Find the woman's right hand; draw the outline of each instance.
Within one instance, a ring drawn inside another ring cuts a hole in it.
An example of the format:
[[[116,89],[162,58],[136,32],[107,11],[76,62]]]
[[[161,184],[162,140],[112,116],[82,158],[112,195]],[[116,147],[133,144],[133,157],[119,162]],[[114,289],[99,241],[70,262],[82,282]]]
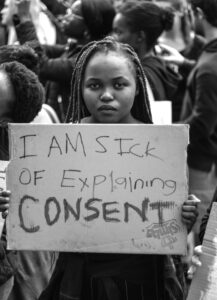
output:
[[[200,257],[203,252],[202,249],[202,245],[201,245],[194,247],[194,252],[192,257],[191,262],[192,263],[188,271],[188,279],[192,279],[197,269],[197,268],[202,266],[202,264],[200,260]]]
[[[9,204],[11,192],[9,191],[1,191],[0,194],[0,211],[2,214],[3,219],[4,217],[5,219],[8,214],[9,206]]]

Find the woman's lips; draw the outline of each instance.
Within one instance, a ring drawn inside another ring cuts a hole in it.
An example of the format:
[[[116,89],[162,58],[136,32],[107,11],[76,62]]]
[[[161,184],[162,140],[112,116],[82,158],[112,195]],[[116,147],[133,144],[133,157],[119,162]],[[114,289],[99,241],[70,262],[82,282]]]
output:
[[[116,111],[116,108],[112,107],[114,106],[107,105],[103,105],[99,107],[98,110],[99,111]]]

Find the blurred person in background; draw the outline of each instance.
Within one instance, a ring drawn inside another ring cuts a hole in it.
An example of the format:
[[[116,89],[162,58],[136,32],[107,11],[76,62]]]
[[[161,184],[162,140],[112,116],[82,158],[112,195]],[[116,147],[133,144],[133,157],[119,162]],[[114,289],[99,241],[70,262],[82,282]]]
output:
[[[8,62],[17,61],[21,63],[36,74],[38,77],[39,69],[39,58],[37,54],[30,45],[26,44],[22,45],[5,45],[0,47],[0,64]],[[33,122],[42,123],[59,123],[59,120],[54,110],[47,104],[43,103],[42,108],[36,117],[33,121]]]
[[[201,36],[195,33],[195,24],[193,14],[190,6],[187,0],[155,0],[156,4],[162,7],[170,9],[174,14],[174,20],[173,25],[171,29],[162,33],[158,40],[159,44],[159,48],[157,48],[158,55],[162,58],[169,64],[173,64],[178,66],[178,69],[183,79],[180,81],[172,103],[173,115],[173,122],[178,122],[180,118],[181,109],[185,92],[186,90],[187,78],[192,68],[193,68],[201,53],[206,40]]]
[[[193,193],[201,199],[201,203],[199,207],[199,217],[195,227],[195,234],[196,239],[195,243],[198,244],[199,225],[203,216],[210,204],[216,187],[217,177],[217,100],[217,17],[217,0],[191,0],[191,2],[195,17],[203,29],[206,42],[201,55],[189,76],[181,114],[181,122],[190,125],[190,144],[188,148],[189,183],[190,193]]]
[[[160,6],[160,7],[169,8],[174,14],[174,20],[172,28],[168,31],[167,32],[163,32],[159,39],[159,41],[173,47],[179,51],[181,51],[185,49],[188,44],[189,46],[189,39],[190,41],[193,37],[194,32],[192,30],[192,19],[191,12],[190,12],[187,0],[155,0],[156,4]]]
[[[7,75],[0,78],[1,82],[0,117],[0,160],[9,160],[8,122],[27,123],[31,122],[38,123],[51,123],[56,122],[56,116],[49,106],[44,104],[44,89],[40,83],[37,76],[38,70],[38,57],[32,48],[27,45],[5,45],[0,47],[0,74],[5,73]],[[2,239],[0,241],[0,251],[1,255],[0,262],[0,300],[7,300],[10,293],[10,299],[20,299],[25,300],[27,296],[29,300],[36,299],[41,290],[45,287],[51,275],[57,254],[53,252],[44,251],[31,252],[33,251],[6,251],[6,229],[4,228]]]
[[[54,25],[45,13],[41,10],[41,4],[40,0],[31,0],[30,9],[30,15],[33,23],[35,27],[37,36],[41,44],[47,44],[54,45],[56,42],[56,29]],[[15,27],[17,21],[14,17],[17,13],[17,8],[15,0],[5,0],[4,6],[2,10],[1,9],[2,24],[6,26],[7,30],[7,44],[11,45],[17,42],[17,37]]]
[[[111,0],[77,0],[67,9],[67,13],[62,19],[62,29],[66,36],[72,40],[66,45],[58,45],[52,46],[44,45],[38,48],[42,52],[40,63],[39,77],[42,81],[46,81],[46,101],[54,108],[62,122],[64,121],[68,107],[70,90],[70,82],[76,59],[83,45],[93,40],[98,40],[109,34],[112,30],[112,24],[115,13]],[[20,20],[20,24],[16,26],[18,38],[21,43],[37,39],[36,31],[29,14],[29,0],[17,0],[18,13]]]
[[[151,87],[153,94],[155,100],[172,100],[177,88],[178,83],[181,79],[178,73],[172,69],[160,58],[155,55],[155,47],[160,36],[163,32],[172,29],[174,14],[169,10],[160,7],[153,3],[146,1],[128,1],[120,6],[113,22],[113,30],[115,38],[120,42],[129,44],[137,53],[141,61],[143,68]]]
[[[0,160],[9,160],[8,127],[8,122],[23,123],[29,123],[34,119],[41,109],[44,98],[44,88],[40,83],[36,74],[22,64],[16,61],[6,62],[0,64]],[[50,252],[18,251],[7,251],[6,246],[7,240],[6,229],[4,227],[0,242],[0,299],[3,300],[36,300],[42,289],[44,289],[48,282],[52,272],[52,266],[53,256]]]

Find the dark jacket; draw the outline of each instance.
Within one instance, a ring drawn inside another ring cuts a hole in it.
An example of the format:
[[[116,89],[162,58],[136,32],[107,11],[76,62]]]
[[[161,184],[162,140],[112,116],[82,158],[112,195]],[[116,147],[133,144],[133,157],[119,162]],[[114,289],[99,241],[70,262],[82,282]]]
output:
[[[73,42],[68,45],[58,45],[52,46],[42,45],[38,45],[35,49],[38,53],[40,57],[39,76],[40,80],[45,83],[46,87],[46,102],[52,106],[57,113],[61,121],[63,121],[68,107],[70,92],[70,86],[72,73],[74,69],[75,61],[79,52],[82,47]],[[35,29],[33,23],[29,21],[21,23],[16,26],[17,35],[20,42],[22,44],[30,41],[37,40]]]
[[[175,93],[177,89],[177,86],[181,79],[181,76],[177,73],[175,72],[169,67],[167,65],[161,58],[154,56],[145,56],[141,61],[144,71],[147,77],[153,92],[155,100],[171,100],[172,102]]]
[[[173,104],[172,109],[172,116],[173,122],[177,122],[180,121],[180,117],[182,106],[187,84],[187,79],[191,71],[195,65],[200,55],[205,44],[205,39],[199,35],[195,35],[194,39],[192,41],[184,50],[180,52],[185,58],[185,60],[183,64],[179,67],[179,71],[183,79],[179,82],[177,90],[174,96]]]
[[[195,67],[192,71],[189,77],[181,116],[181,122],[184,123],[190,124],[190,144],[188,150],[188,162],[189,166],[195,169],[208,172],[211,168],[213,163],[217,164],[217,38],[207,44],[204,48],[202,53]]]

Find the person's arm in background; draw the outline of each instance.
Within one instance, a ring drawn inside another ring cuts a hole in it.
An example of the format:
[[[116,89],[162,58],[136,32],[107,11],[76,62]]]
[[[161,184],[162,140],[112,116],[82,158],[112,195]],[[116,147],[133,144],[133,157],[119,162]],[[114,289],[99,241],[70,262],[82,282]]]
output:
[[[189,73],[193,68],[196,64],[196,60],[185,58],[179,51],[172,47],[164,44],[158,44],[160,45],[156,45],[155,51],[156,49],[156,54],[160,57],[167,63],[170,65],[175,65]]]
[[[65,46],[60,45],[50,46],[43,45],[43,46],[38,43],[38,49],[40,53],[40,60],[39,75],[40,79],[45,81],[49,80],[59,82],[70,82],[74,64],[74,59],[71,59],[59,57],[57,59],[57,54],[63,54],[66,49]],[[16,0],[18,11],[19,21],[16,25],[16,30],[18,39],[21,44],[32,41],[38,41],[36,31],[34,25],[31,20],[31,17],[29,13],[29,8],[30,0]],[[37,52],[36,48],[33,49]],[[49,58],[54,57],[56,58]]]

